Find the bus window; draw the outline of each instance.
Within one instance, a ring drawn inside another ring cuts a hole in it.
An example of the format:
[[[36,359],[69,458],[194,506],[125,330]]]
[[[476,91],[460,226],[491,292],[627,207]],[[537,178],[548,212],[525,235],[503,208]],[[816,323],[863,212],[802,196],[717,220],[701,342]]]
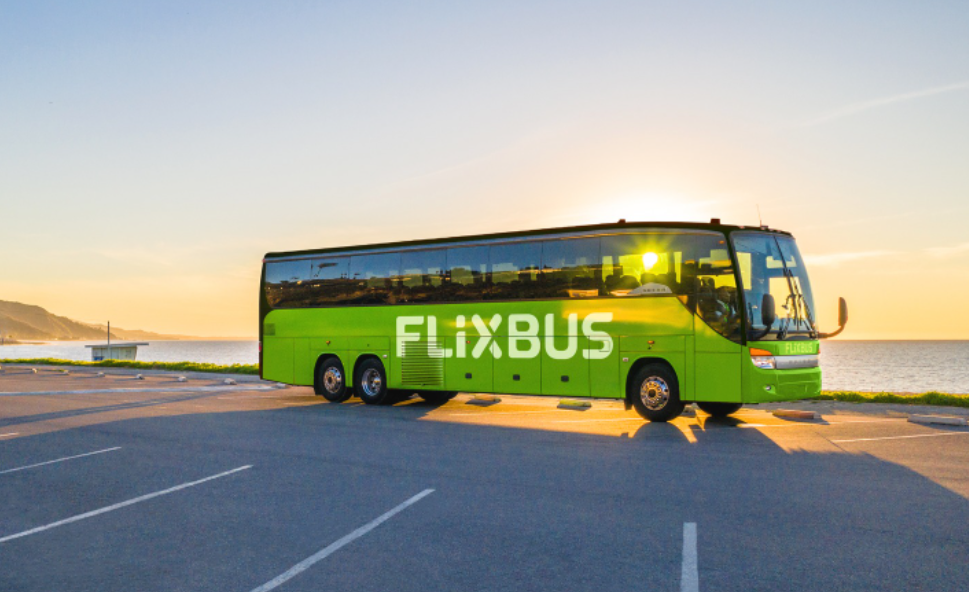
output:
[[[652,295],[685,295],[693,292],[693,284],[691,276],[684,263],[688,263],[692,255],[692,236],[672,234],[638,234],[603,237],[601,249],[602,272],[605,295],[618,297]]]
[[[494,299],[530,299],[540,297],[538,282],[542,258],[542,244],[538,242],[524,242],[490,246],[491,290],[487,297]]]
[[[728,339],[739,343],[741,339],[741,330],[740,323],[741,313],[738,297],[736,279],[727,244],[724,238],[709,236],[698,236],[697,240],[696,293],[696,314],[716,331]]]
[[[310,264],[307,260],[300,261],[284,261],[267,263],[265,286],[267,301],[272,308],[294,308],[310,306],[311,293],[306,282],[310,275]]]
[[[386,253],[369,255],[354,255],[350,257],[349,273],[352,287],[346,303],[350,304],[393,304],[397,302],[399,294],[400,268],[400,253]]]
[[[311,261],[309,284],[314,306],[325,306],[343,303],[352,291],[352,287],[349,277],[349,257],[336,257]]]
[[[401,253],[402,287],[402,302],[435,302],[441,299],[440,291],[444,280],[446,265],[446,259],[445,250],[440,249],[435,250],[413,251],[406,251]]]
[[[451,301],[469,301],[485,299],[488,289],[489,255],[489,246],[476,246],[447,249],[446,253],[448,282],[442,300]]]
[[[599,296],[603,289],[602,275],[600,264],[600,238],[583,238],[579,239],[550,240],[543,243],[543,295],[550,298],[563,297],[573,298]]]

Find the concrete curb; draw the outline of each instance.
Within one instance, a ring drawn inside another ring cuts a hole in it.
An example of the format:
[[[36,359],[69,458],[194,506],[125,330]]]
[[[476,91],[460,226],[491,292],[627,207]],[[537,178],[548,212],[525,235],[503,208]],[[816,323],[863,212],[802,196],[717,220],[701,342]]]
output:
[[[29,369],[36,368],[38,372],[43,372],[48,369],[55,372],[66,370],[75,374],[96,374],[101,371],[107,375],[119,375],[134,376],[140,374],[147,376],[184,376],[190,379],[208,379],[217,380],[230,378],[239,382],[252,382],[270,384],[276,384],[275,381],[264,381],[257,375],[253,375],[230,373],[218,373],[172,370],[149,370],[137,368],[77,366],[65,366],[21,364],[3,364],[3,369]]]
[[[558,408],[575,409],[585,409],[591,407],[591,401],[579,400],[564,399],[560,400],[557,406]]]
[[[500,402],[501,398],[493,395],[487,394],[476,394],[471,397],[467,402],[467,404],[470,404],[488,406],[496,404]]]
[[[965,426],[969,425],[969,421],[965,418],[959,417],[925,415],[910,415],[908,421],[912,423],[923,424],[932,424],[956,426]]]
[[[796,419],[806,419],[815,420],[820,419],[820,414],[814,411],[790,410],[775,410],[772,415],[779,418]]]

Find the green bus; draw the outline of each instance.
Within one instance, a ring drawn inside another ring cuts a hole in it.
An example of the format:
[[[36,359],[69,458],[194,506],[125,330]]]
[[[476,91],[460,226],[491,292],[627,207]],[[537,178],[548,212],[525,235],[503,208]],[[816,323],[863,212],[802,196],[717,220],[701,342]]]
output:
[[[715,218],[709,223],[618,223],[339,248],[270,253],[264,257],[259,296],[260,376],[265,379],[310,387],[329,401],[342,402],[355,394],[366,404],[391,404],[415,393],[431,402],[442,403],[459,392],[498,393],[620,399],[651,422],[676,418],[690,401],[714,416],[727,416],[745,404],[815,397],[820,393],[819,339],[841,332],[848,317],[843,298],[840,303],[840,329],[829,335],[819,334],[813,317],[814,303],[805,266],[791,233],[767,228],[725,225]]]

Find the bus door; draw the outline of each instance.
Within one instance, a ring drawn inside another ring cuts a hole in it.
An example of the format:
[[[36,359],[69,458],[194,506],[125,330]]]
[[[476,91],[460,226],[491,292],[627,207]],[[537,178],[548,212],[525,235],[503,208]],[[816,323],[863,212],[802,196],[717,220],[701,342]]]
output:
[[[733,268],[725,238],[712,236],[698,236],[697,241],[696,312],[694,339],[695,368],[695,397],[697,401],[741,402],[741,364],[742,360],[741,331],[741,307]]]

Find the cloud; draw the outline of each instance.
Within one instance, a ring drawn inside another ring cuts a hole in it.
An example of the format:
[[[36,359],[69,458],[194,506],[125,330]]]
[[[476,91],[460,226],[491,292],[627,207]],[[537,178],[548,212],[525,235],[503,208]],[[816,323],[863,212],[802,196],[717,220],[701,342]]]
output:
[[[871,250],[865,251],[834,253],[816,255],[804,255],[805,263],[810,267],[837,267],[844,263],[855,261],[863,259],[868,259],[895,255],[896,251],[884,250]]]
[[[823,113],[814,118],[796,125],[795,127],[809,127],[828,122],[879,107],[959,90],[969,89],[969,81],[963,81],[957,83],[906,93],[871,100],[854,103]]]
[[[958,245],[948,247],[926,248],[925,252],[933,256],[942,258],[943,257],[947,257],[954,256],[969,252],[969,243],[963,243]]]

